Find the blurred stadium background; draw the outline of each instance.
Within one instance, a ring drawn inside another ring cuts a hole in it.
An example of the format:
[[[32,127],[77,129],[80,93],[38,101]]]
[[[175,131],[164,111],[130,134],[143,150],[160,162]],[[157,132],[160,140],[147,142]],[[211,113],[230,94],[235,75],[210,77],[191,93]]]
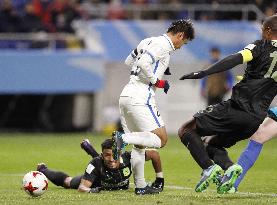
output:
[[[119,118],[118,98],[124,84],[128,82],[130,72],[123,62],[131,50],[145,37],[164,34],[172,19],[189,18],[194,21],[196,32],[196,39],[173,54],[170,66],[172,75],[168,77],[171,87],[167,96],[161,91],[157,91],[157,102],[168,131],[172,136],[176,136],[178,127],[195,112],[206,107],[206,100],[200,96],[200,81],[188,80],[182,82],[178,80],[181,75],[204,67],[209,61],[209,48],[218,47],[222,52],[222,57],[237,51],[260,37],[260,24],[264,18],[277,12],[277,0],[101,0],[0,0],[0,160],[0,204],[89,204],[93,203],[100,204],[135,204],[249,204],[277,204],[276,191],[276,165],[276,139],[267,144],[253,170],[246,178],[238,194],[218,196],[213,187],[202,195],[194,192],[194,187],[199,178],[200,169],[180,143],[178,138],[171,137],[166,148],[160,150],[166,182],[166,191],[159,195],[139,198],[134,195],[132,188],[127,192],[102,193],[98,195],[81,194],[55,186],[50,183],[48,193],[37,200],[31,200],[20,188],[23,175],[36,167],[37,162],[44,162],[55,169],[63,170],[72,175],[82,174],[90,158],[79,148],[79,142],[87,135],[99,152],[100,144],[117,126]],[[232,159],[236,159],[246,145],[247,140],[228,150]],[[146,163],[146,177],[148,181],[152,180],[154,174],[150,163]],[[243,74],[244,65],[232,70],[234,75]],[[271,106],[277,106],[276,97]]]
[[[209,58],[208,54],[211,47],[216,46],[222,51],[222,57],[237,51],[260,37],[260,23],[265,17],[277,13],[277,0],[194,0],[50,0],[1,0],[0,11],[0,130],[5,131],[73,132],[80,131],[88,131],[108,133],[116,127],[119,118],[118,105],[118,97],[124,85],[129,79],[129,70],[123,63],[125,58],[134,47],[145,37],[159,35],[164,33],[172,19],[189,18],[193,20],[196,30],[196,39],[189,44],[173,54],[170,66],[173,75],[168,78],[172,84],[168,96],[157,90],[157,102],[170,134],[176,134],[178,127],[195,112],[205,107],[205,101],[200,94],[199,81],[178,81],[180,76],[191,71],[201,69],[207,62]],[[244,66],[232,70],[235,76],[243,72]],[[272,105],[277,106],[276,97]]]

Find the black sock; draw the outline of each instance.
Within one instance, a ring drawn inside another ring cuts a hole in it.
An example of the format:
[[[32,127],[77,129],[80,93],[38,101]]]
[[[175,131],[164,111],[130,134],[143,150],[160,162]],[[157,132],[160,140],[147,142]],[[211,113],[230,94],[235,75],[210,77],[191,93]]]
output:
[[[42,172],[49,180],[57,186],[61,186],[64,187],[64,180],[68,177],[70,176],[66,174],[67,173],[57,171],[53,171],[47,168],[48,169],[44,169]]]
[[[188,148],[191,154],[194,159],[202,169],[206,169],[211,166],[213,165],[213,163],[208,154],[202,141],[200,136],[194,131],[191,130],[191,131],[185,133],[182,138],[181,140],[184,145]]]
[[[87,147],[84,148],[84,149],[87,153],[88,154],[91,156],[92,156],[92,158],[98,157],[99,155],[99,153],[93,148],[95,147],[89,146]]]
[[[209,145],[206,147],[206,151],[208,152],[210,158],[213,159],[214,163],[218,164],[222,169],[227,170],[229,167],[233,165],[233,163],[230,158],[229,159],[228,152],[223,148],[218,148],[211,145]]]

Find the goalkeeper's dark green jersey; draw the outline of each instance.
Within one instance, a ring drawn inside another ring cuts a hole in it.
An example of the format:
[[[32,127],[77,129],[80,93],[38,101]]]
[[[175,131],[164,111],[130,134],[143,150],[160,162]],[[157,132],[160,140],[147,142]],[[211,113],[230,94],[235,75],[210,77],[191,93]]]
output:
[[[258,40],[253,43],[246,46],[244,50],[250,50],[252,54],[251,59],[247,64],[247,67],[243,78],[238,84],[233,87],[232,96],[231,98],[239,107],[241,109],[261,120],[263,120],[266,116],[268,108],[273,100],[277,93],[277,41],[263,40]]]
[[[92,187],[101,187],[101,189],[107,190],[111,190],[128,189],[129,187],[129,178],[132,174],[131,169],[131,161],[130,163],[131,154],[128,152],[124,152],[126,153],[123,153],[120,160],[120,164],[118,169],[110,169],[105,166],[102,156],[97,157],[92,160],[89,164],[83,176],[83,179],[88,180],[92,182]]]

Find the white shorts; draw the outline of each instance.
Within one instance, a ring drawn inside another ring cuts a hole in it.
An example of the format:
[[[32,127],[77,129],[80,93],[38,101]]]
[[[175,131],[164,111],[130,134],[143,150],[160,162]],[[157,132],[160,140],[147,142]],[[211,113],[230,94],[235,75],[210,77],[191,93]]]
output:
[[[123,96],[125,97],[120,97],[119,101],[119,105],[121,117],[121,122],[125,133],[132,132],[152,131],[154,130],[163,126],[164,126],[164,123],[160,114],[157,109],[158,108],[154,105],[149,105],[136,103],[136,101],[131,97],[127,97]]]

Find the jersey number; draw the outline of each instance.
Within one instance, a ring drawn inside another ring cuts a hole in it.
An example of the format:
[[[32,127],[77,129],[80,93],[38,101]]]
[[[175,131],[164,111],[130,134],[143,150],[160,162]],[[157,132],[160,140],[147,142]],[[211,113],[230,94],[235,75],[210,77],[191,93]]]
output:
[[[277,82],[277,71],[275,71],[273,72],[274,67],[276,66],[277,60],[277,51],[272,52],[274,53],[270,53],[270,57],[274,58],[273,59],[270,66],[268,72],[263,76],[266,78],[270,78],[274,79],[275,82]]]
[[[133,74],[136,76],[138,76],[139,72],[140,72],[140,68],[138,67],[137,66],[135,70],[133,70]]]

